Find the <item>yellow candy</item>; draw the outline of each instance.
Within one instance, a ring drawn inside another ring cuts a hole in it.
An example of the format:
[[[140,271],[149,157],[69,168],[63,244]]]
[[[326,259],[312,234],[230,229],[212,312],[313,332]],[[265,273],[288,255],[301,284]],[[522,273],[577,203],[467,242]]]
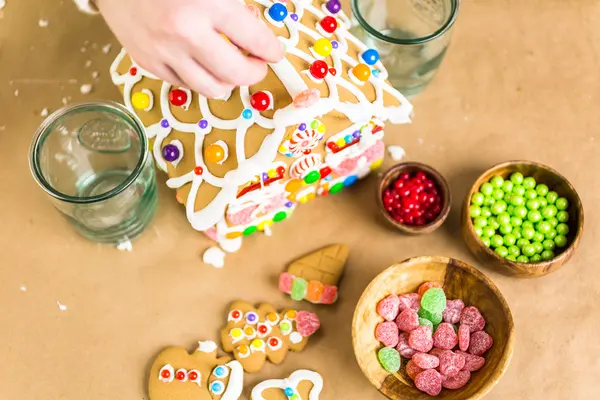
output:
[[[371,170],[374,170],[380,167],[383,161],[383,158],[372,163],[370,167]]]
[[[272,169],[268,171],[268,177],[273,178],[278,176],[277,171],[274,170]]]
[[[324,133],[326,129],[325,125],[323,124],[319,125],[319,126],[317,130],[320,133]]]
[[[149,107],[151,102],[150,97],[147,93],[139,92],[137,92],[133,94],[132,99],[132,105],[137,109],[143,110]]]
[[[278,151],[281,153],[287,153],[287,148],[284,146],[282,145],[280,146]]]
[[[230,331],[230,335],[234,338],[238,338],[242,336],[243,335],[243,331],[239,328],[235,328]]]
[[[285,188],[287,192],[292,193],[293,193],[299,190],[303,185],[303,181],[301,180],[291,180],[285,185],[287,186]]]
[[[266,226],[270,226],[269,227],[273,225],[273,221],[272,221],[269,220],[261,222],[258,226],[258,230],[263,231],[264,231]]]
[[[341,148],[345,147],[346,143],[344,139],[345,138],[341,138],[336,141],[336,145]]]
[[[264,343],[261,339],[256,339],[252,341],[251,346],[258,349],[262,348]]]
[[[288,310],[285,315],[287,319],[293,320],[295,319],[297,314],[295,310]]]
[[[267,315],[267,320],[271,322],[276,322],[278,319],[278,315],[276,313],[272,312]]]
[[[249,353],[249,349],[247,345],[240,345],[237,349],[240,354],[245,354]]]
[[[305,196],[304,196],[300,198],[299,201],[300,203],[305,204],[308,202],[308,198]]]
[[[326,57],[330,55],[332,51],[332,42],[325,38],[319,38],[315,43],[313,47],[315,52],[316,53],[321,56]]]
[[[244,333],[248,336],[251,336],[255,334],[255,332],[253,328],[251,327],[247,327],[244,329]]]
[[[205,149],[204,154],[205,161],[212,163],[218,163],[224,160],[225,156],[225,152],[224,150],[220,145],[216,144],[211,144]]]
[[[315,193],[309,193],[307,197],[309,201],[314,200],[316,197]]]

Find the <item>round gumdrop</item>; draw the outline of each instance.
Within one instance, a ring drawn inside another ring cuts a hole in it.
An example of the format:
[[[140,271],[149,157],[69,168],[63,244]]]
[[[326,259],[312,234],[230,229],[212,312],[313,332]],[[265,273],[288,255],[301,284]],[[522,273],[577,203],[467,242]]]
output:
[[[461,371],[465,365],[466,360],[464,356],[460,354],[447,350],[445,350],[439,355],[440,365],[440,373],[446,376],[451,377],[457,375],[459,371]]]
[[[399,371],[401,364],[401,360],[400,355],[396,349],[385,347],[379,350],[377,354],[378,359],[383,368],[390,373],[394,373]]]
[[[481,356],[490,349],[493,345],[493,338],[488,334],[484,331],[478,331],[471,334],[469,347],[468,352],[473,355]]]
[[[458,372],[455,376],[451,377],[446,376],[442,374],[442,386],[447,389],[456,390],[461,388],[465,386],[468,382],[472,374],[468,371],[463,370]]]
[[[432,333],[430,328],[426,326],[420,326],[409,333],[409,346],[414,349],[421,352],[428,352],[432,349],[433,345],[433,340]]]
[[[420,307],[420,296],[416,293],[409,293],[411,294],[407,294],[399,296],[400,304],[400,311],[402,311],[407,308],[412,308],[410,309],[418,310]]]
[[[446,350],[450,350],[454,348],[458,343],[458,338],[456,333],[452,325],[448,323],[441,323],[437,328],[433,336],[434,344],[435,347]]]
[[[439,360],[436,356],[425,353],[419,352],[413,355],[412,360],[419,368],[426,369],[433,369],[439,366]]]
[[[425,292],[431,288],[442,288],[442,286],[440,283],[436,282],[425,282],[419,287],[417,292],[419,296],[423,296]]]
[[[442,313],[432,313],[422,308],[418,310],[418,317],[426,319],[430,321],[433,325],[437,325],[440,324],[443,319]]]
[[[375,330],[375,337],[387,347],[393,347],[397,346],[399,339],[399,334],[397,325],[393,322],[386,321],[378,324]]]
[[[447,300],[446,307],[442,314],[444,321],[453,324],[457,324],[460,320],[461,314],[465,306],[463,301],[459,299],[454,300]]]
[[[399,314],[395,321],[397,325],[400,330],[406,332],[410,332],[419,327],[418,315],[416,311],[410,308],[406,308]]]
[[[414,382],[416,387],[420,390],[426,393],[431,396],[437,396],[441,392],[442,388],[442,379],[440,373],[433,369],[429,369],[422,372],[418,374],[415,378]]]
[[[403,358],[411,359],[413,356],[417,351],[409,346],[409,333],[404,332],[399,335],[399,341],[397,346],[396,347],[397,350]]]
[[[421,299],[421,308],[422,308],[432,313],[442,313],[446,307],[446,296],[443,289],[434,287],[427,290],[423,295]]]
[[[470,334],[470,327],[467,325],[460,325],[459,329],[458,330],[458,340],[459,348],[461,351],[465,351],[469,348],[471,332]]]
[[[377,305],[376,309],[378,314],[383,317],[387,321],[394,321],[398,315],[400,311],[400,301],[397,295],[391,294],[385,298],[380,301]]]
[[[423,371],[423,369],[419,367],[411,360],[410,359],[406,365],[406,372],[409,377],[414,381],[417,375]]]
[[[471,306],[463,309],[461,316],[460,323],[466,325],[470,327],[470,331],[471,333],[483,330],[485,326],[485,321],[479,310],[475,307]]]
[[[465,364],[463,370],[467,371],[472,372],[476,371],[480,369],[484,366],[486,361],[484,357],[477,356],[461,351],[457,351],[457,354],[462,354],[465,358]]]

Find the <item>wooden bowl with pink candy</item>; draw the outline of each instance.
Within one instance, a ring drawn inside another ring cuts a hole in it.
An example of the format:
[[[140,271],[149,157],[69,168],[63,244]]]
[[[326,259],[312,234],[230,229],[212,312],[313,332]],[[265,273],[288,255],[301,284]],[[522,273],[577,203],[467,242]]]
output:
[[[358,363],[366,377],[383,394],[393,400],[426,399],[430,397],[453,400],[479,399],[491,390],[507,369],[512,356],[514,339],[514,323],[508,304],[494,283],[476,268],[455,259],[436,256],[425,256],[408,259],[385,270],[370,283],[359,300],[353,319],[353,347]]]

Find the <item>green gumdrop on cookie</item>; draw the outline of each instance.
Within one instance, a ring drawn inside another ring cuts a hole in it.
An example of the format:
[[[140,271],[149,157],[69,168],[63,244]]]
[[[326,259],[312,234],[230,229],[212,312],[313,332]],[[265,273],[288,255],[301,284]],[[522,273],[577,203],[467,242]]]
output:
[[[295,278],[292,283],[291,293],[290,294],[292,299],[296,301],[300,301],[304,299],[306,295],[307,289],[308,284],[306,280],[302,278]]]
[[[421,301],[420,307],[432,313],[441,313],[445,310],[446,306],[446,296],[442,288],[431,288],[423,294]]]
[[[401,366],[401,360],[399,352],[393,348],[384,347],[379,350],[377,356],[380,363],[384,369],[388,372],[393,373],[398,372]]]
[[[429,320],[425,318],[418,318],[419,324],[421,326],[427,326],[431,328],[433,333],[433,323]]]
[[[418,316],[421,318],[429,320],[432,324],[433,326],[437,325],[441,323],[443,319],[443,316],[441,312],[437,313],[433,313],[428,311],[423,308],[420,308],[418,312]]]

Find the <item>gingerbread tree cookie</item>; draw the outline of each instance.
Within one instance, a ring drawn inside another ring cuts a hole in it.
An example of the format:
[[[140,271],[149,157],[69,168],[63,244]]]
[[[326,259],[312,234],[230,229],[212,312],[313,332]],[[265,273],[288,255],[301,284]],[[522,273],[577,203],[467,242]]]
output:
[[[296,352],[304,350],[310,336],[320,328],[320,321],[316,315],[308,312],[289,309],[278,312],[272,305],[264,303],[257,308],[245,302],[237,301],[231,305],[227,320],[227,325],[221,330],[222,346],[225,351],[234,354],[235,359],[239,361],[246,372],[256,372],[260,370],[267,360],[275,364],[280,364],[287,355],[288,350]]]
[[[320,304],[332,304],[337,300],[338,294],[338,283],[341,277],[348,257],[349,251],[348,246],[341,244],[336,244],[324,248],[309,254],[293,262],[289,265],[288,270],[280,275],[279,284],[280,290],[291,295],[292,299],[299,301],[305,299],[313,303]]]
[[[383,136],[384,122],[409,123],[413,106],[386,81],[388,74],[380,60],[377,50],[369,48],[349,32],[350,23],[337,0],[291,0],[284,2],[265,0],[244,0],[249,9],[278,36],[286,50],[286,58],[271,65],[266,78],[252,87],[240,87],[218,98],[208,99],[182,87],[174,87],[160,80],[142,68],[122,50],[111,67],[112,81],[122,90],[125,105],[136,113],[145,125],[157,166],[169,175],[167,185],[177,191],[176,199],[186,207],[186,216],[194,228],[204,232],[229,252],[239,248],[242,237],[261,231],[270,234],[272,225],[288,218],[298,203],[304,203],[320,195],[334,194],[353,184],[381,164],[384,153]]]
[[[242,395],[244,371],[239,361],[233,361],[228,357],[217,358],[217,345],[211,341],[199,342],[198,349],[190,355],[185,348],[178,347],[170,347],[162,351],[156,358],[151,368],[148,384],[148,389],[150,400],[237,400]]]
[[[264,381],[255,386],[251,394],[251,400],[318,400],[323,387],[323,381],[321,375],[315,372],[307,370],[297,370],[285,379],[275,379]]]

